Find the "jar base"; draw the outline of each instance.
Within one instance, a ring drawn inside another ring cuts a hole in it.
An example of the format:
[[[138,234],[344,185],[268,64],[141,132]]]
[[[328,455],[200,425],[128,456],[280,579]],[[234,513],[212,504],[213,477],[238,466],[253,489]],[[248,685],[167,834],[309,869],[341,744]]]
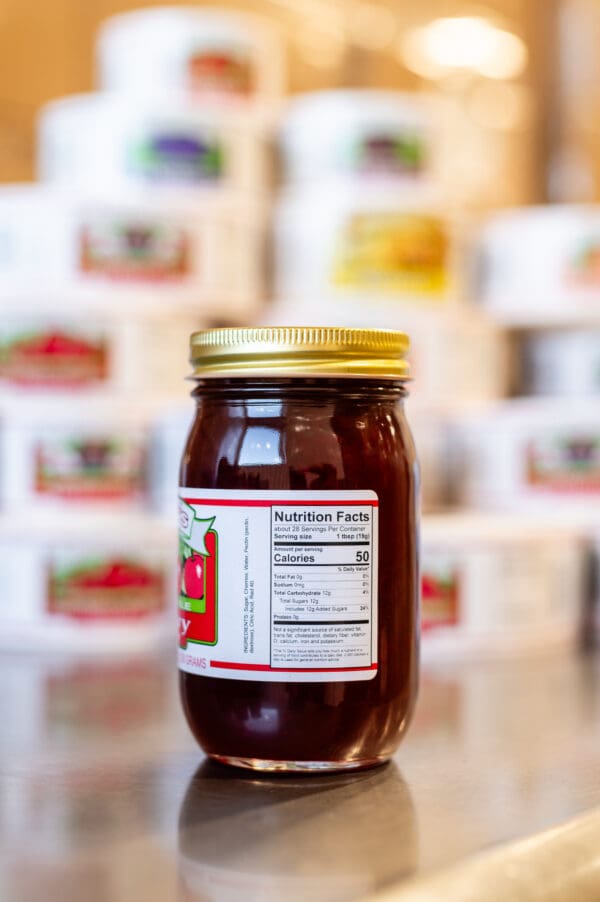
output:
[[[316,775],[320,774],[367,769],[383,765],[389,761],[389,756],[358,759],[347,761],[302,761],[250,758],[210,754],[210,758],[218,763],[237,768],[266,773],[300,773]]]

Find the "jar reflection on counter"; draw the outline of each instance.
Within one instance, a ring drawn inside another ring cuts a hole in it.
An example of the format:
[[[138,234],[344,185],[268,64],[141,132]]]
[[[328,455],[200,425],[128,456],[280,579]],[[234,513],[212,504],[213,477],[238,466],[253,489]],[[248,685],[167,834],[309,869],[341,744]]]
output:
[[[178,867],[181,898],[189,902],[211,899],[243,899],[247,902],[281,899],[288,901],[332,902],[360,899],[415,873],[419,854],[416,815],[409,788],[394,764],[362,775],[350,774],[303,779],[234,775],[212,762],[204,762],[191,780],[180,809],[178,839]]]
[[[260,329],[252,330],[217,330],[192,336],[198,408],[181,467],[179,600],[181,693],[186,716],[196,738],[209,756],[227,763],[267,770],[337,770],[378,764],[390,758],[408,724],[416,696],[418,625],[417,535],[418,471],[411,435],[404,416],[407,339],[398,333],[342,329]]]

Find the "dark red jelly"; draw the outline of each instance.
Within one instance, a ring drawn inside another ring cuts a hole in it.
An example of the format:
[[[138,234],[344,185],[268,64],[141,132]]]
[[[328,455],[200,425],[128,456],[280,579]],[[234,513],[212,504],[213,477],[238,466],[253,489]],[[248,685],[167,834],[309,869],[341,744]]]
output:
[[[359,613],[345,615],[338,612],[362,610],[360,593],[344,596],[344,586],[367,580],[367,572],[377,574],[371,602],[378,607],[373,641],[375,664],[370,668],[347,668],[355,678],[346,680],[342,668],[329,680],[323,666],[284,674],[264,665],[260,679],[208,675],[181,669],[180,682],[184,712],[195,736],[207,755],[224,762],[267,770],[333,770],[374,765],[391,757],[410,721],[417,690],[418,650],[418,594],[417,540],[418,470],[412,438],[404,416],[405,387],[402,379],[273,374],[269,376],[199,378],[194,394],[198,409],[184,453],[181,470],[182,498],[192,489],[222,490],[220,505],[241,497],[261,498],[260,492],[282,493],[290,506],[289,492],[311,492],[317,501],[368,491],[376,494],[378,511],[377,570],[367,571],[365,564],[342,567],[319,562],[343,554],[363,562],[367,542],[350,541],[351,549],[338,542],[286,542],[272,560],[300,560],[304,575],[280,584],[303,587],[288,594],[300,596],[301,615],[288,615],[305,620],[301,631],[279,624],[283,636],[309,635],[314,648],[318,635],[337,636],[350,628],[359,637],[362,626],[336,627],[326,617],[356,617],[339,623],[365,623]],[[182,562],[182,574],[186,564],[198,601],[200,630],[210,608],[210,547],[217,547],[210,528],[205,537],[204,571],[195,551]],[[193,648],[211,665],[215,637],[208,631]],[[310,579],[311,597],[318,597],[317,614],[306,613],[303,578]],[[338,518],[359,519],[358,506],[335,510]],[[328,605],[331,573],[340,574],[332,592],[339,603]],[[355,533],[337,532],[335,538],[365,537],[354,524]],[[332,519],[332,514],[300,514],[291,517]],[[270,601],[261,595],[252,600],[257,611]],[[219,623],[218,630],[237,629],[237,623]],[[302,530],[305,539],[315,524],[289,528]],[[201,599],[200,578],[205,579],[207,601]],[[221,556],[216,570],[231,564]],[[326,641],[321,656],[330,654]]]

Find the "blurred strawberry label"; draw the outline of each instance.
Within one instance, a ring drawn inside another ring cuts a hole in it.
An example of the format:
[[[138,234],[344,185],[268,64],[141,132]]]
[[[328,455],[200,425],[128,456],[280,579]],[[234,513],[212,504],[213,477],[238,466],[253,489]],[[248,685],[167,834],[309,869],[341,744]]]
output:
[[[234,53],[215,49],[199,49],[190,55],[187,62],[187,71],[189,88],[192,93],[248,95],[253,89],[252,69],[249,60],[241,53]]]
[[[459,578],[456,569],[446,560],[436,560],[436,556],[430,554],[424,559],[421,582],[422,595],[421,616],[421,627],[424,632],[432,631],[437,628],[455,626],[459,621]]]
[[[139,617],[160,612],[165,606],[165,578],[162,568],[143,560],[110,554],[105,556],[89,557],[73,552],[54,553],[47,564],[47,608],[50,613],[59,614],[81,619],[119,619],[129,617]]]
[[[189,253],[188,238],[184,230],[175,225],[164,223],[149,223],[141,221],[102,221],[85,223],[80,229],[80,270],[84,275],[99,276],[117,280],[174,281],[182,279],[189,271]]]
[[[128,168],[134,174],[155,182],[176,183],[194,183],[219,180],[224,171],[224,156],[223,149],[216,137],[183,131],[165,131],[150,134],[133,145],[129,156]]]
[[[101,334],[87,335],[61,329],[49,328],[45,330],[28,329],[0,335],[0,380],[15,385],[34,388],[44,387],[62,389],[100,383],[108,379],[108,349],[105,337]]]
[[[35,447],[35,491],[37,495],[79,501],[134,499],[143,493],[145,486],[145,449],[142,442],[135,438],[73,435],[39,439]]]
[[[600,492],[600,433],[579,434],[573,435],[552,436],[531,440],[525,448],[525,483],[531,487],[553,492],[596,493]]]
[[[216,517],[200,519],[191,505],[180,499],[179,506],[179,570],[178,574],[179,596],[179,627],[180,647],[185,649],[190,642],[206,645],[214,645],[217,640],[218,534],[214,527]]]
[[[404,214],[378,212],[357,214],[350,218],[338,236],[332,270],[332,281],[338,288],[369,291],[379,291],[390,294],[411,294],[439,298],[448,287],[448,239],[442,223],[434,217],[408,213]]]

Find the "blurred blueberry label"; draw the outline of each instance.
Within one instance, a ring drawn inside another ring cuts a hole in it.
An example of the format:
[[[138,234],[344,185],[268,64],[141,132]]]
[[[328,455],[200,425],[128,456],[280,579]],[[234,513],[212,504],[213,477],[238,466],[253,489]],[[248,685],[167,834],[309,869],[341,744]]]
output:
[[[224,173],[224,152],[220,144],[215,138],[179,131],[165,131],[151,135],[135,144],[128,155],[127,166],[131,173],[154,182],[175,183],[197,183],[218,181]]]

